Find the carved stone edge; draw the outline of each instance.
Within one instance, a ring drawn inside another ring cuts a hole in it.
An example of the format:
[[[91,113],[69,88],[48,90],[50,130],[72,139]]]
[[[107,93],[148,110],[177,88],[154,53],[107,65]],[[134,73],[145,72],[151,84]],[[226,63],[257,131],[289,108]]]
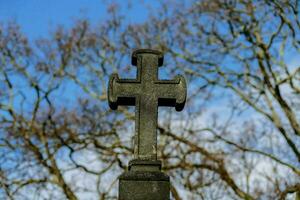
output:
[[[159,167],[159,170],[161,170],[161,168],[162,164],[160,160],[144,160],[138,159],[134,159],[130,161],[129,160],[128,169],[130,170],[132,166],[139,166],[137,165],[146,166],[155,166]]]
[[[127,171],[129,172],[124,172],[119,178],[120,181],[124,180],[131,181],[160,181],[169,182],[170,180],[169,176],[162,172],[156,171],[158,172],[138,171],[133,172]]]
[[[158,65],[159,67],[163,65],[163,57],[164,59],[163,53],[157,50],[149,49],[138,49],[134,51],[133,50],[132,57],[132,65],[136,66],[137,64],[137,55],[140,54],[154,54],[158,56]]]

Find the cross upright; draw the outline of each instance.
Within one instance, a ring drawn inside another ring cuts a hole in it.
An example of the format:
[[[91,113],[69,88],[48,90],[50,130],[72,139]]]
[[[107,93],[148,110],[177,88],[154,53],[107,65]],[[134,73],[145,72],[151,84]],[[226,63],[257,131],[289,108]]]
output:
[[[158,106],[164,106],[175,107],[176,111],[181,111],[183,109],[186,99],[186,83],[183,76],[178,75],[172,80],[158,80],[158,67],[163,65],[163,54],[159,51],[148,49],[140,49],[133,52],[132,57],[132,65],[137,66],[137,75],[136,79],[120,79],[117,74],[112,74],[109,81],[108,96],[109,105],[111,109],[117,109],[118,105],[136,106],[135,115],[135,131],[134,158],[142,160],[157,160],[157,124]]]

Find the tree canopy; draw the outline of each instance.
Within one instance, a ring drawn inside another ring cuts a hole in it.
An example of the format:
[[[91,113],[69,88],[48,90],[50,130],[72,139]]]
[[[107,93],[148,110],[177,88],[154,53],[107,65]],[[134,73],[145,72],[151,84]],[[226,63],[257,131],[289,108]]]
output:
[[[163,169],[171,178],[171,195],[173,199],[246,199],[286,199],[300,191],[300,78],[299,56],[300,34],[299,2],[295,0],[284,0],[278,1],[258,0],[250,1],[203,0],[199,1],[162,1],[155,9],[144,22],[131,23],[119,11],[118,5],[114,4],[108,7],[109,18],[91,26],[88,20],[80,19],[71,28],[59,27],[48,37],[31,42],[15,22],[0,25],[0,199],[117,199],[117,177],[125,169],[132,155],[132,139],[134,131],[134,113],[132,107],[120,107],[117,112],[108,109],[106,92],[109,74],[116,72],[125,77],[135,77],[135,69],[130,64],[130,56],[133,50],[139,48],[153,48],[161,51],[165,54],[164,64],[160,71],[160,78],[169,78],[176,74],[183,74],[188,81],[188,97],[184,113],[177,113],[172,109],[160,109],[158,125],[158,154],[163,163]]]

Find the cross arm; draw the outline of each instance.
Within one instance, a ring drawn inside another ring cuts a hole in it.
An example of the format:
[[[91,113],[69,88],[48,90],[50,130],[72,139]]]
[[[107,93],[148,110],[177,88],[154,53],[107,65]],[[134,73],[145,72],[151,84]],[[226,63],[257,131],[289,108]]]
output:
[[[119,79],[118,74],[117,75],[116,73],[111,75],[109,82],[108,91],[108,100],[110,108],[114,110],[120,105],[124,105],[131,106],[135,105],[135,97],[137,96],[140,89],[138,86],[139,82],[135,79]]]
[[[172,80],[160,80],[156,82],[157,84],[157,91],[159,91],[158,98],[158,105],[160,106],[164,106],[175,107],[176,111],[181,111],[184,107],[186,99],[187,91],[186,81],[185,80],[183,76],[179,75],[178,75]]]

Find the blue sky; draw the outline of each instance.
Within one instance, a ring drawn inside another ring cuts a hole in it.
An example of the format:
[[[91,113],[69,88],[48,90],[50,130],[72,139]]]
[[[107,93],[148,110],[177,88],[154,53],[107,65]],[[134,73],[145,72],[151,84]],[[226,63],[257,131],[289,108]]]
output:
[[[85,18],[89,19],[90,22],[95,24],[107,17],[106,10],[107,5],[113,1],[105,0],[0,0],[0,23],[6,23],[10,21],[15,21],[21,26],[21,30],[31,39],[35,39],[47,36],[50,31],[54,30],[57,25],[62,25],[67,27],[72,25],[76,19]],[[126,14],[127,18],[125,19],[134,22],[140,22],[146,19],[148,14],[145,8],[144,9],[145,4],[157,4],[158,1],[154,0],[145,0],[143,1],[139,0],[125,1],[120,0],[115,2],[122,4],[121,12]],[[211,107],[210,110],[223,114],[222,117],[226,117],[228,113],[226,110],[226,99],[224,98],[216,98],[215,102],[210,102]],[[299,62],[298,57],[294,57],[290,55],[287,59],[296,67]],[[75,87],[68,86],[68,94],[76,94],[77,91]],[[126,11],[128,4],[131,4],[130,11]],[[127,58],[131,58],[129,54]],[[238,119],[242,121],[242,118]]]
[[[154,2],[149,0],[137,1],[128,1],[88,0],[0,0],[0,23],[5,23],[9,21],[15,21],[20,25],[23,32],[31,39],[45,36],[58,25],[71,26],[76,19],[82,18],[86,18],[90,19],[91,23],[96,23],[106,18],[106,6],[114,1],[122,6],[121,12],[126,13],[128,21],[137,22],[142,21],[147,17],[147,13],[144,7],[145,4],[153,3]],[[130,8],[129,12],[126,10]]]
[[[126,0],[116,0],[112,1],[106,0],[0,0],[0,24],[6,24],[10,22],[15,22],[20,26],[21,30],[27,37],[29,41],[33,41],[39,38],[43,38],[48,37],[57,27],[59,25],[66,27],[72,27],[76,21],[76,20],[84,18],[89,20],[92,25],[99,23],[107,18],[107,9],[110,4],[120,4],[118,11],[125,15],[127,22],[142,22],[147,19],[148,13],[145,6],[151,4],[157,5],[158,1],[144,0]],[[67,85],[67,88],[60,88],[62,92],[68,91],[69,94],[77,93],[79,88],[72,85]],[[72,96],[71,94],[66,96]]]

